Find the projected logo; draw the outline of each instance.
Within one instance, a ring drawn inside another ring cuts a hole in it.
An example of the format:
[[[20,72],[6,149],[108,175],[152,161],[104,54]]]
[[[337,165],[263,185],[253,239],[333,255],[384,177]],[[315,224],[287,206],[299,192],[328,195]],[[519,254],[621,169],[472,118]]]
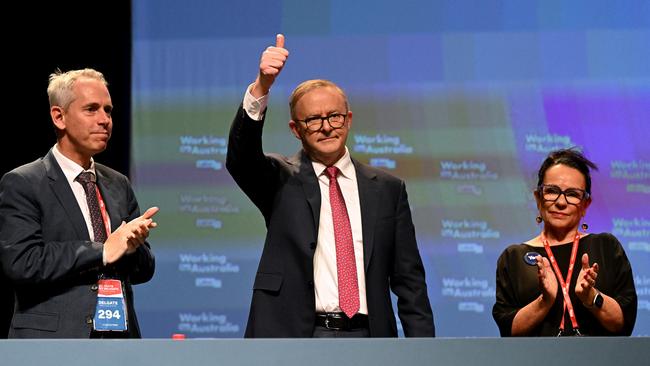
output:
[[[483,220],[463,220],[441,219],[441,237],[445,238],[462,239],[497,239],[501,237],[500,231],[490,228],[488,222]]]
[[[400,137],[395,135],[379,134],[374,136],[359,134],[355,134],[353,137],[354,143],[354,147],[353,151],[361,153],[370,154],[411,154],[415,151],[413,147],[402,143]]]
[[[457,246],[457,250],[460,254],[461,253],[482,254],[484,252],[484,248],[483,245],[476,243],[458,243]]]
[[[650,180],[650,161],[641,159],[632,161],[614,160],[610,162],[610,177],[614,179],[627,181],[626,192],[633,193],[650,194],[650,184],[648,183]]]
[[[221,314],[210,312],[190,313],[192,312],[183,312],[179,314],[179,322],[177,326],[177,331],[197,336],[204,336],[207,334],[219,334],[238,333],[240,330],[240,326],[230,322],[225,314]]]
[[[238,274],[240,271],[240,266],[229,261],[227,256],[214,253],[202,253],[198,254],[192,253],[179,253],[178,272],[185,273],[194,276],[194,285],[198,288],[204,288],[221,289],[223,286],[223,279],[215,275]]]
[[[489,285],[489,280],[485,278],[469,277],[458,278],[450,277],[444,277],[442,280],[442,287],[441,294],[443,297],[458,301],[457,307],[458,311],[465,312],[470,312],[483,313],[485,309],[483,304],[478,301],[482,300],[491,301],[495,298],[495,289]]]
[[[474,302],[460,302],[458,305],[458,311],[463,312],[470,312],[483,313],[484,311],[484,305],[480,303]]]
[[[205,135],[197,136],[184,135],[179,137],[179,143],[178,152],[182,155],[188,155],[202,158],[196,160],[194,165],[196,169],[219,171],[223,169],[223,163],[221,161],[227,152],[227,138],[222,136]],[[213,155],[213,159],[209,157]]]
[[[195,164],[195,167],[199,169],[211,169],[217,171],[222,169],[223,165],[221,162],[213,159],[200,159],[202,160],[197,160]]]
[[[650,220],[643,217],[637,217],[632,219],[618,218],[613,218],[612,221],[613,226],[612,229],[612,234],[621,240],[628,240],[637,243],[634,247],[642,248],[645,246],[643,243],[647,244],[646,240],[650,239]]]
[[[571,148],[578,145],[572,141],[570,136],[566,135],[550,134],[543,134],[529,133],[525,135],[525,142],[524,151],[546,154],[554,150]]]
[[[469,160],[456,161],[448,160],[442,160],[440,163],[440,179],[463,181],[473,180],[482,181],[493,181],[499,179],[499,174],[488,169],[486,162]]]
[[[396,164],[395,160],[387,158],[371,158],[369,161],[369,165],[375,167],[382,168],[390,170],[394,170],[396,168]]]

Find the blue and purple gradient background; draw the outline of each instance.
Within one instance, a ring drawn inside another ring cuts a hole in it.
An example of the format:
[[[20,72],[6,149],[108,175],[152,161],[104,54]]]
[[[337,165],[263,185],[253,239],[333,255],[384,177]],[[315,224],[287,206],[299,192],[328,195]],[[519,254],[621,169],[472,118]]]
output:
[[[616,2],[601,0],[563,1],[471,0],[357,1],[214,1],[144,0],[133,3],[133,178],[141,206],[160,205],[159,225],[150,238],[158,259],[157,274],[150,283],[136,287],[136,302],[144,337],[164,338],[181,331],[179,313],[223,315],[238,331],[190,333],[188,337],[241,337],[246,322],[253,281],[265,233],[262,217],[223,169],[197,169],[197,158],[224,163],[223,149],[197,156],[179,152],[180,136],[210,136],[218,140],[226,138],[231,120],[246,88],[254,80],[261,51],[274,42],[275,33],[283,33],[291,56],[272,90],[264,137],[264,150],[292,155],[300,146],[287,128],[289,92],[302,80],[323,77],[339,83],[348,93],[355,122],[347,144],[353,155],[366,163],[377,157],[394,162],[395,168],[386,168],[406,181],[439,337],[499,336],[491,316],[496,258],[507,245],[527,240],[538,233],[532,190],[536,182],[536,170],[546,155],[544,149],[556,144],[580,147],[601,169],[593,174],[593,203],[586,218],[592,232],[614,232],[614,219],[635,220],[634,232],[618,236],[633,265],[640,300],[635,335],[650,335],[650,46],[650,3],[644,0]],[[178,269],[180,253],[220,255],[239,267],[239,271],[192,274]],[[410,154],[369,154],[355,150],[357,138],[379,135],[398,139],[413,150]],[[239,212],[189,213],[181,209],[183,195],[210,197]],[[476,164],[491,174],[454,180],[441,176],[443,162]],[[465,239],[446,236],[442,222],[467,223]],[[613,177],[614,162],[635,165],[626,179]],[[221,287],[196,287],[197,277],[219,279]],[[220,228],[197,227],[197,220],[208,218],[220,221]],[[552,139],[536,151],[526,143],[531,138]],[[454,279],[466,284],[449,288]],[[488,231],[499,233],[481,238]]]

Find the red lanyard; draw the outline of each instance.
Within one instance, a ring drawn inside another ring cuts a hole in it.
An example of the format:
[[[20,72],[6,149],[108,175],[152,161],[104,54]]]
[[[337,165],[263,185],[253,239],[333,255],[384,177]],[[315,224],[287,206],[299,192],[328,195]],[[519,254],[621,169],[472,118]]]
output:
[[[578,324],[570,298],[569,293],[569,288],[577,254],[577,250],[580,238],[580,235],[577,231],[573,243],[573,244],[567,276],[565,281],[560,270],[549,244],[543,233],[541,235],[545,250],[553,267],[554,272],[560,283],[564,300],[562,320],[560,324],[560,330],[564,331],[564,317],[567,309],[572,323],[573,329],[579,329]]]
[[[111,231],[110,225],[109,223],[109,219],[105,206],[105,204],[99,189],[97,185],[95,185],[97,196],[99,203],[100,211],[102,215],[103,220],[105,227],[106,232],[106,236],[110,235]]]

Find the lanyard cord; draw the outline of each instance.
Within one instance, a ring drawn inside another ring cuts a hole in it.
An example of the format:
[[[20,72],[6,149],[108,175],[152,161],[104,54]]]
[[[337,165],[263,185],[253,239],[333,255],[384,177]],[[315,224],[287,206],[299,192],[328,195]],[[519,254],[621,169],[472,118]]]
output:
[[[577,250],[580,238],[580,234],[576,230],[576,234],[573,243],[569,266],[567,273],[566,280],[563,277],[551,248],[544,234],[542,232],[541,237],[543,244],[552,266],[556,276],[560,283],[562,290],[563,300],[563,313],[562,320],[559,327],[560,329],[560,333],[562,333],[564,329],[564,317],[567,310],[569,314],[573,329],[577,330],[579,328],[572,303],[569,294],[569,288],[577,254]]]

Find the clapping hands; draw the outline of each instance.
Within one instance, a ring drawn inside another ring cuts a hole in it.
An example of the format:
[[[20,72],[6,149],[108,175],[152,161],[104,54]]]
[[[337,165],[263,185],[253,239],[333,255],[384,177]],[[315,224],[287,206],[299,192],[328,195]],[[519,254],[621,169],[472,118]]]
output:
[[[104,245],[104,263],[109,264],[114,263],[124,255],[134,253],[140,245],[144,244],[148,236],[151,229],[156,227],[157,223],[153,221],[153,216],[159,211],[159,207],[151,207],[145,211],[145,213],[127,223],[123,222],[116,230],[109,235]]]

